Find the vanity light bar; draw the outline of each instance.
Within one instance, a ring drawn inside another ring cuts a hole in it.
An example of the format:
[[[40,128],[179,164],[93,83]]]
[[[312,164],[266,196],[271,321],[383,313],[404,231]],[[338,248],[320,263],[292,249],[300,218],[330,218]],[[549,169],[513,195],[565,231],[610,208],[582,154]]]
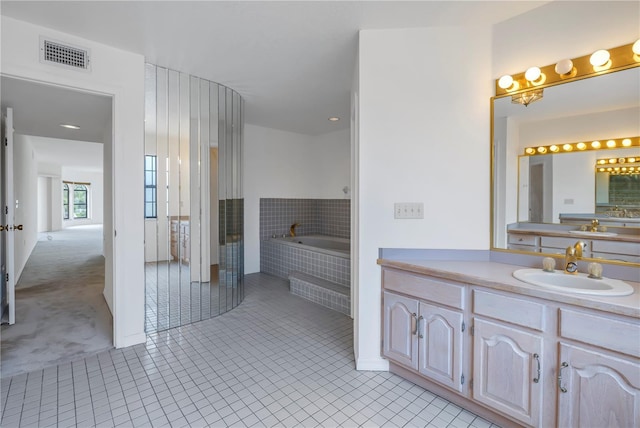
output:
[[[607,172],[611,175],[636,175],[640,174],[640,155],[636,157],[603,158],[597,159],[596,164],[596,168],[597,172]]]
[[[569,143],[554,145],[531,147],[526,147],[523,154],[529,156],[550,154],[557,153],[564,153],[576,151],[622,149],[632,147],[640,147],[640,137],[628,137],[625,138],[601,140],[597,140],[586,142]],[[636,158],[640,159],[640,155]]]
[[[512,75],[505,75],[495,81],[496,98],[514,95],[535,89],[548,87],[574,80],[578,80],[599,75],[640,66],[640,54],[634,51],[640,49],[637,42],[606,50],[600,50],[588,55],[573,59],[564,59],[555,64],[542,67],[531,67],[525,72]]]

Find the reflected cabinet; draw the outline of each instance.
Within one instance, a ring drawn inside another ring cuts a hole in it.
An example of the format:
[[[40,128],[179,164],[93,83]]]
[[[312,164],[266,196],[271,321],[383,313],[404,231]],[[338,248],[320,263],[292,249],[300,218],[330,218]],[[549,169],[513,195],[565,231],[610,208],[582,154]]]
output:
[[[243,100],[233,89],[196,77],[147,63],[145,71],[145,151],[144,155],[145,219],[146,332],[159,331],[216,316],[237,306],[243,300],[243,203],[242,186]]]

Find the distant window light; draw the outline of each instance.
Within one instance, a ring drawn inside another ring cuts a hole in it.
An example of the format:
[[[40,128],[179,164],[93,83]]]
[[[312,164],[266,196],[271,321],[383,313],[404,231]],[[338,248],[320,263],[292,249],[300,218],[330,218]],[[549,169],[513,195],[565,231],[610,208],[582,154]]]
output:
[[[145,155],[144,175],[145,177],[145,195],[144,199],[145,209],[144,207],[145,214],[145,218],[157,218],[157,157],[154,155]]]
[[[73,193],[73,215],[75,219],[84,219],[88,218],[87,204],[88,196],[88,190],[87,186],[83,185],[75,185]]]
[[[68,184],[64,183],[63,188],[63,218],[67,221],[70,217],[69,202],[69,188]]]

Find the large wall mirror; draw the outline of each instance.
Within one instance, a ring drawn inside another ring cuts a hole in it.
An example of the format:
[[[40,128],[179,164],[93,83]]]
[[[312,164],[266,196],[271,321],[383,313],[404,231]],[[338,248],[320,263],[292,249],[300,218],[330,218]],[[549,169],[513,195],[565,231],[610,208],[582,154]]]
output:
[[[628,168],[638,164],[628,163],[625,175],[608,171],[599,171],[596,167],[598,160],[608,158],[640,161],[640,147],[635,145],[640,134],[640,66],[580,80],[576,80],[544,88],[543,98],[526,106],[512,102],[511,96],[492,98],[493,201],[492,212],[492,247],[496,249],[514,249],[528,251],[526,246],[511,246],[510,229],[553,230],[558,233],[580,228],[581,223],[586,224],[598,219],[622,236],[629,236],[631,246],[640,235],[639,174],[628,174]],[[525,155],[525,148],[602,140],[603,148],[609,139],[617,139],[617,148],[602,150],[578,150],[529,156]],[[634,146],[625,148],[619,143],[625,137],[635,137]],[[532,251],[546,253],[544,246],[538,242]],[[625,196],[621,196],[616,189],[625,185]],[[567,232],[567,239],[578,239]],[[607,255],[597,257],[607,260]],[[640,248],[639,239],[635,252]],[[632,256],[628,261],[637,262]],[[609,260],[620,260],[614,256]]]

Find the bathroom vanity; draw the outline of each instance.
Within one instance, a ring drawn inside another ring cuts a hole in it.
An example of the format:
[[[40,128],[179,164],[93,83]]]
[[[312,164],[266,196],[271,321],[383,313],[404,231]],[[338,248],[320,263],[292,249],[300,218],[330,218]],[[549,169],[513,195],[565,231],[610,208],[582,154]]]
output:
[[[618,297],[605,297],[549,291],[517,280],[511,275],[519,266],[490,262],[391,260],[379,259],[378,264],[382,265],[382,354],[390,361],[390,371],[426,388],[502,426],[636,426],[640,418],[640,283],[631,283],[634,294]]]

